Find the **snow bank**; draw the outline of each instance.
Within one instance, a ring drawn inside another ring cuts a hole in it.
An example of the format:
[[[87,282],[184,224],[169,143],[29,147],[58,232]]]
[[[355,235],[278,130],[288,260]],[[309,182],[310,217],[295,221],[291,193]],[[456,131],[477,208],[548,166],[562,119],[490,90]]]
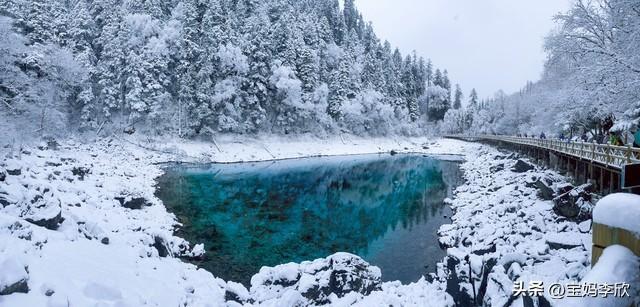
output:
[[[612,227],[624,229],[635,233],[640,234],[640,196],[626,193],[617,193],[606,196],[598,202],[593,212],[593,220],[594,222]]]
[[[167,157],[131,146],[121,145],[106,141],[96,144],[84,145],[71,142],[61,145],[59,150],[24,148],[6,154],[0,162],[0,167],[10,170],[0,183],[0,289],[25,279],[29,291],[14,291],[9,295],[0,295],[0,306],[84,306],[107,305],[136,306],[150,305],[161,306],[218,306],[225,303],[224,296],[225,282],[198,268],[174,257],[202,254],[202,246],[192,249],[189,243],[173,235],[176,224],[174,216],[166,211],[154,194],[154,180],[162,171],[151,163],[163,161]],[[140,202],[136,205],[128,206],[136,199]]]
[[[379,153],[388,153],[394,151],[401,153],[405,152],[424,153],[439,155],[465,155],[467,147],[464,143],[453,140],[435,140],[427,137],[407,138],[402,136],[385,138],[363,138],[346,135],[342,135],[328,139],[300,136],[293,141],[289,138],[269,136],[261,137],[228,136],[223,135],[215,138],[215,143],[209,142],[188,141],[180,139],[168,140],[146,140],[133,138],[129,142],[138,143],[154,151],[164,153],[170,156],[172,160],[186,162],[217,162],[221,163],[248,162],[323,156],[352,155],[357,155]]]
[[[22,264],[20,260],[16,259],[7,259],[0,264],[0,295],[6,295],[14,293],[24,292],[24,293],[28,292],[27,282],[29,277],[27,272],[27,268]]]
[[[542,281],[546,284],[574,282],[580,280],[589,270],[591,244],[591,233],[583,233],[584,227],[556,214],[553,209],[553,195],[547,195],[547,201],[541,199],[540,194],[551,194],[567,183],[567,179],[554,172],[542,169],[528,162],[526,158],[514,154],[501,152],[494,148],[477,144],[465,144],[466,161],[463,165],[465,183],[457,188],[455,196],[450,203],[454,211],[451,224],[442,226],[439,230],[440,241],[443,246],[448,247],[446,265],[438,270],[438,278],[447,280],[448,290],[458,291],[456,304],[463,306],[472,304],[474,292],[479,302],[486,306],[517,306],[523,303],[521,299],[513,300],[512,295],[514,282]],[[528,165],[526,171],[518,168],[517,164]]]

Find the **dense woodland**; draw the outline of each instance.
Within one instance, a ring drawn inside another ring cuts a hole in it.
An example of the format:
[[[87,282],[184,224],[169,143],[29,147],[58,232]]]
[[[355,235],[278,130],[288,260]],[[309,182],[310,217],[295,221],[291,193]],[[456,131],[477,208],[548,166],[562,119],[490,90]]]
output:
[[[548,58],[541,81],[528,83],[519,93],[509,94],[499,91],[491,99],[480,99],[474,89],[466,96],[458,84],[453,85],[446,70],[436,69],[431,62],[414,54],[404,55],[388,42],[381,41],[350,0],[341,5],[341,0],[146,0],[0,0],[0,115],[8,119],[0,127],[14,133],[45,135],[80,131],[102,135],[125,132],[184,137],[212,136],[219,133],[313,134],[323,136],[344,132],[362,135],[422,134],[429,133],[562,134],[577,135],[587,132],[598,138],[609,130],[627,132],[640,122],[640,2],[633,0],[577,0],[569,11],[557,15],[558,28],[545,40]]]
[[[14,130],[49,134],[67,131],[82,131],[101,134],[119,132],[156,134],[191,137],[230,133],[253,134],[257,133],[286,134],[312,133],[318,135],[345,132],[364,135],[416,134],[435,129],[433,123],[443,120],[450,107],[461,108],[463,96],[459,86],[452,86],[446,70],[435,69],[431,62],[413,54],[403,55],[389,43],[381,41],[350,0],[341,5],[338,0],[145,0],[0,0],[0,113],[14,123]]]
[[[543,132],[555,136],[562,134],[575,137],[585,134],[598,140],[609,131],[626,135],[640,123],[640,0],[581,0],[575,1],[569,11],[557,15],[558,29],[547,37],[545,47],[548,57],[544,73],[540,81],[527,84],[520,92],[509,95],[499,92],[492,99],[481,101],[470,131],[476,133],[517,134],[539,134]],[[462,131],[465,127],[453,124],[452,131]]]

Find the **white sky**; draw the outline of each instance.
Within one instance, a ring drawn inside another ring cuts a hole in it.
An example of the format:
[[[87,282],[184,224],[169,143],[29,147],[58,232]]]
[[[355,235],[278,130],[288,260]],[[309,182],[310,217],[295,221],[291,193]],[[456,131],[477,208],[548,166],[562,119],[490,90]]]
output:
[[[414,50],[420,55],[431,59],[436,67],[447,69],[453,83],[461,83],[466,98],[472,86],[478,90],[480,97],[491,97],[499,88],[508,93],[516,92],[525,85],[526,81],[537,81],[541,74],[545,58],[543,47],[543,39],[555,25],[551,18],[558,12],[568,10],[570,0],[360,0],[356,0],[356,4],[366,20],[371,21],[378,35],[382,40],[386,39],[405,54]]]

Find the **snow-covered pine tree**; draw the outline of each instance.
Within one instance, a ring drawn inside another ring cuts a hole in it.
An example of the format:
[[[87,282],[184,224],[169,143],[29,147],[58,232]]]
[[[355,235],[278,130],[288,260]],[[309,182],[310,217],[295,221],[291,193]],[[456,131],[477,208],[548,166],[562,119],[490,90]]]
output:
[[[447,96],[447,100],[450,105],[451,105],[452,99],[452,86],[450,80],[448,76],[448,71],[445,69],[443,72],[442,87],[447,90],[448,95]]]
[[[473,88],[470,93],[469,98],[469,102],[468,109],[476,111],[479,107],[478,102],[478,94],[475,88]]]
[[[342,108],[348,101],[351,118],[367,127],[362,132],[387,131],[372,128],[387,120],[390,126],[410,118],[416,123],[406,123],[411,130],[423,124],[415,120],[426,112],[417,107],[419,98],[429,97],[427,87],[437,84],[444,87],[442,73],[438,69],[440,80],[432,75],[433,66],[416,55],[404,56],[387,42],[381,44],[371,25],[366,23],[352,0],[346,1],[344,10],[340,8],[340,0],[316,0],[302,1],[280,0],[261,1],[255,0],[98,0],[48,1],[4,0],[0,14],[16,17],[9,23],[25,34],[24,45],[30,46],[26,52],[20,48],[10,49],[11,54],[4,70],[14,82],[9,91],[21,93],[6,103],[40,101],[37,97],[55,97],[55,108],[67,109],[72,119],[79,118],[85,129],[119,129],[133,125],[150,129],[144,133],[172,133],[185,137],[214,132],[253,133],[260,131],[282,133],[314,130],[320,134],[331,130],[339,123],[343,129],[352,129],[340,118]],[[302,102],[291,98],[298,80],[302,91]],[[11,73],[18,62],[27,74]],[[44,62],[50,57],[60,60],[59,66]],[[78,72],[73,82],[65,82],[72,71]],[[56,94],[42,94],[46,89]],[[302,119],[311,124],[300,125]],[[279,127],[271,130],[275,121]]]
[[[427,87],[433,85],[434,76],[432,75],[434,74],[433,69],[433,65],[431,61],[432,60],[428,60],[426,64],[425,71],[427,83]]]
[[[463,94],[459,84],[456,84],[455,87],[454,100],[453,105],[453,109],[459,110],[462,106],[462,102]]]
[[[433,83],[433,85],[443,87],[444,89],[444,84],[442,72],[441,73],[440,69],[436,69],[434,76]]]
[[[358,26],[358,13],[355,6],[354,0],[344,0],[344,9],[343,7],[344,22],[346,26],[346,31],[355,30]]]
[[[31,0],[23,4],[24,9],[21,13],[17,24],[22,30],[32,45],[34,43],[43,44],[51,42],[64,45],[68,38],[67,27],[68,18],[65,9],[59,0]]]
[[[332,118],[337,119],[340,117],[340,108],[345,101],[349,99],[350,91],[347,86],[350,82],[350,73],[351,63],[346,57],[339,62],[338,68],[333,71],[329,85],[329,90],[328,113]]]
[[[318,57],[315,52],[311,47],[305,45],[297,46],[297,52],[296,71],[298,76],[302,83],[302,88],[305,94],[310,94],[314,92],[318,84],[319,78],[320,78],[319,73],[319,61]]]

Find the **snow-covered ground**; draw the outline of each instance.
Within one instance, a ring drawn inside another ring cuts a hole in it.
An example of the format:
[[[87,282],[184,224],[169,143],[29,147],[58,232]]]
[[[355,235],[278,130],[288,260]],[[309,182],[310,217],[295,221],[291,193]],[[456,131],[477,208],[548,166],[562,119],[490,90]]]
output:
[[[211,143],[130,139],[113,139],[87,144],[72,141],[24,148],[4,147],[0,170],[0,293],[11,290],[14,294],[0,296],[0,306],[222,306],[239,304],[273,306],[309,304],[308,290],[328,289],[329,277],[319,273],[316,268],[333,269],[341,260],[351,267],[356,260],[344,260],[345,254],[310,262],[265,269],[255,276],[251,289],[219,279],[178,257],[199,257],[204,249],[195,242],[189,243],[173,235],[177,222],[154,195],[155,178],[163,173],[158,163],[170,161],[201,162],[230,162],[281,159],[326,155],[358,154],[396,151],[463,156],[466,183],[459,187],[451,204],[455,211],[451,224],[441,228],[442,243],[449,246],[449,266],[440,265],[437,276],[409,285],[386,283],[369,287],[366,296],[356,293],[323,296],[325,301],[337,305],[449,306],[454,304],[453,298],[444,292],[455,274],[458,285],[474,293],[467,277],[471,268],[476,290],[484,278],[485,290],[484,301],[493,305],[508,302],[514,280],[577,281],[588,272],[591,243],[589,223],[578,224],[560,219],[551,209],[552,202],[538,200],[531,182],[545,176],[560,184],[564,179],[556,174],[539,170],[517,173],[510,170],[517,161],[490,147],[450,140],[431,141],[427,138],[365,139],[348,136],[338,136],[329,140],[222,137]],[[361,272],[365,285],[380,278],[377,268],[370,267]]]

